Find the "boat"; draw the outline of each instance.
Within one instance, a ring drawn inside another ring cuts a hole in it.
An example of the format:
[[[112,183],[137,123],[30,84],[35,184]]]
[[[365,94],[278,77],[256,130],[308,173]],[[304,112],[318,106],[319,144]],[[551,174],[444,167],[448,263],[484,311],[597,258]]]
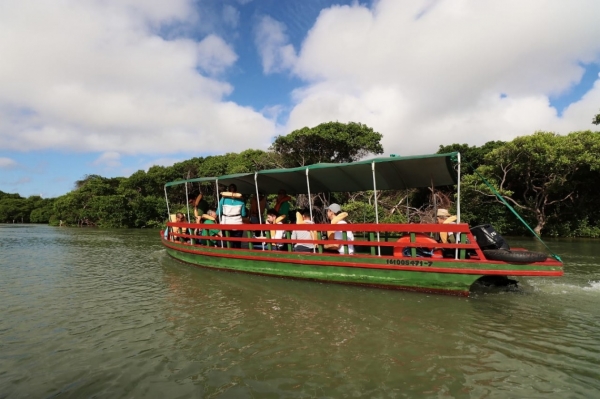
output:
[[[164,190],[169,214],[168,190],[183,184],[187,200],[189,184],[209,184],[218,195],[220,187],[236,184],[238,192],[244,195],[275,194],[282,188],[289,193],[310,195],[315,193],[396,190],[424,187],[457,186],[456,219],[453,224],[419,223],[380,223],[377,216],[377,201],[375,201],[375,219],[374,223],[321,224],[266,224],[261,215],[259,224],[212,224],[209,228],[221,231],[219,239],[202,234],[205,224],[170,221],[161,233],[161,240],[169,256],[179,261],[203,267],[264,275],[326,282],[468,296],[474,283],[489,281],[506,282],[517,276],[540,277],[558,277],[563,275],[563,265],[559,256],[512,248],[488,225],[471,227],[461,221],[460,200],[460,153],[451,153],[404,157],[393,156],[342,164],[318,164],[286,169],[275,169],[213,177],[203,177],[166,183]],[[315,245],[313,252],[294,252],[292,247],[300,241],[290,238],[293,230],[313,231],[313,240],[301,240]],[[328,252],[324,247],[332,242],[330,234],[333,229],[343,234],[336,242],[344,249],[339,253]],[[442,243],[432,237],[454,233],[455,242]],[[285,232],[282,238],[273,238],[280,229]],[[355,236],[353,241],[348,239],[349,231]],[[315,210],[310,203],[311,220]],[[350,244],[357,250],[351,255]]]

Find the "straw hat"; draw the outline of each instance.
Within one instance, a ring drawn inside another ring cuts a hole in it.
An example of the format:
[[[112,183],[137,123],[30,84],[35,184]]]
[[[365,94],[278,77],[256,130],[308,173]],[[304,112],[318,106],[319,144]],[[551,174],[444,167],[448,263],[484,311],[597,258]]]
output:
[[[440,209],[437,210],[437,217],[442,217],[446,218],[450,216],[449,210],[440,208]]]

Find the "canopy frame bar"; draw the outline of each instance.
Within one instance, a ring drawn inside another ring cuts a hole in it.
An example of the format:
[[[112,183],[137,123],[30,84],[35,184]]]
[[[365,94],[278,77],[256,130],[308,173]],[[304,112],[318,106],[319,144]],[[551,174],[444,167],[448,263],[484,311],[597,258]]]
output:
[[[262,211],[260,205],[260,200],[258,186],[257,180],[257,176],[258,172],[255,172],[254,175],[255,186],[256,196],[257,207],[259,220],[259,224],[262,224]]]
[[[379,224],[378,211],[377,187],[376,182],[375,165],[375,161],[374,163],[373,161],[371,165],[372,167],[373,186],[375,201],[374,200],[375,207],[375,214],[376,224]],[[380,240],[380,234],[378,230],[377,235],[377,241],[379,244]],[[378,244],[378,256],[381,256],[381,248]]]

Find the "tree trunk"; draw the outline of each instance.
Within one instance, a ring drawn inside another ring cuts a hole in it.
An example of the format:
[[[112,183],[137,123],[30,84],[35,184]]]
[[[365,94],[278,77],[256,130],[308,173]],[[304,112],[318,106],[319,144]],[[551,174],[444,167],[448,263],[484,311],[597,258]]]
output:
[[[541,232],[545,224],[545,216],[542,212],[538,211],[536,212],[537,214],[537,224],[535,228],[534,227],[534,232],[539,236],[541,236]]]

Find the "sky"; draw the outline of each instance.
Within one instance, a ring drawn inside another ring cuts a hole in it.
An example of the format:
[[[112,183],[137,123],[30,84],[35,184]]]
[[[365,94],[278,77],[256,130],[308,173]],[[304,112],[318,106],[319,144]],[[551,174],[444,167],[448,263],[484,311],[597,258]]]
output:
[[[167,166],[194,157],[240,152],[249,148],[267,150],[274,137],[330,121],[364,123],[383,135],[384,154],[413,155],[436,152],[441,144],[464,143],[478,146],[492,140],[508,140],[539,131],[562,133],[599,129],[590,122],[600,109],[600,0],[349,0],[1,0],[0,5],[0,191],[53,198],[73,190],[74,182],[91,173],[108,177],[127,176],[155,165]]]

